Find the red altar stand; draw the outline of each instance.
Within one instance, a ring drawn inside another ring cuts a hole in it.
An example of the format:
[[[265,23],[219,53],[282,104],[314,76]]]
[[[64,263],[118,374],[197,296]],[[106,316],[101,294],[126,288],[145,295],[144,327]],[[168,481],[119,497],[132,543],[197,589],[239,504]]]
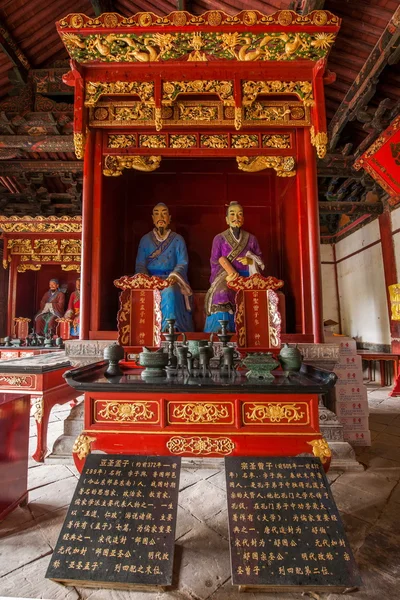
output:
[[[15,319],[14,317],[15,327],[15,337],[21,340],[21,341],[25,341],[29,334],[29,324],[31,321],[31,319],[22,317],[16,317]]]
[[[161,341],[161,330],[162,318],[160,306],[161,300],[160,290],[169,287],[170,283],[166,280],[144,274],[138,274],[132,277],[124,276],[114,281],[114,285],[123,291],[120,295],[120,308],[117,316],[118,332],[118,343],[125,347],[159,346]]]
[[[58,324],[58,336],[62,338],[65,341],[71,339],[70,328],[73,321],[72,319],[66,318],[60,318],[56,320]]]
[[[279,310],[279,298],[275,290],[283,287],[284,282],[272,277],[264,277],[258,273],[248,277],[238,277],[226,285],[237,292],[236,297],[235,328],[236,326],[238,348],[244,348],[248,350],[274,349],[280,349],[281,343],[281,316]]]
[[[316,155],[323,159],[327,144],[324,92],[326,61],[340,26],[340,19],[328,11],[316,10],[301,16],[287,9],[266,16],[256,10],[245,10],[231,17],[216,9],[197,16],[181,10],[162,17],[146,11],[128,17],[109,12],[94,18],[81,14],[69,14],[57,23],[58,32],[71,58],[71,72],[63,77],[66,84],[74,87],[74,140],[77,157],[84,158],[81,338],[97,340],[115,339],[118,293],[110,286],[123,273],[132,273],[139,240],[151,228],[151,208],[161,200],[169,206],[175,230],[186,239],[189,257],[188,278],[192,289],[202,297],[209,287],[209,257],[213,237],[225,227],[225,205],[235,199],[244,205],[245,229],[257,236],[269,273],[285,282],[287,324],[285,342],[323,342]]]
[[[70,366],[70,361],[54,352],[43,356],[33,356],[12,360],[7,360],[0,364],[0,394],[13,394],[17,392],[25,394],[30,398],[37,427],[37,446],[32,458],[38,462],[43,462],[47,451],[47,435],[48,425],[51,409],[57,404],[64,404],[69,401],[76,399],[77,393],[67,385],[63,376]]]
[[[27,487],[28,463],[30,406],[29,395],[21,394],[8,394],[0,392],[0,479],[1,483],[0,490],[0,520],[4,519],[6,515],[19,505],[24,505],[27,501],[28,494]]]

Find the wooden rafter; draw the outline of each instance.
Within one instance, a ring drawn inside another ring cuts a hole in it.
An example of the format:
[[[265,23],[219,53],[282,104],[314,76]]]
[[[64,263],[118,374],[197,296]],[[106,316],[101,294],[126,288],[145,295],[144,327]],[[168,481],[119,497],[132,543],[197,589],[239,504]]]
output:
[[[63,173],[79,173],[83,171],[83,161],[60,161],[25,160],[21,161],[0,161],[0,175],[7,175],[16,174],[24,172],[33,173],[44,173],[48,174]]]
[[[31,67],[25,55],[19,48],[8,31],[4,24],[0,20],[0,48],[3,53],[5,53],[14,65],[14,71],[20,83],[26,83],[28,74]]]
[[[322,10],[324,6],[325,2],[325,0],[298,0],[297,5],[297,9],[296,9],[298,13],[304,15],[309,13],[315,10]]]
[[[356,116],[357,111],[365,106],[373,96],[381,73],[392,57],[399,52],[400,32],[400,5],[394,13],[381,36],[362,67],[358,76],[351,86],[331,120],[329,126],[329,134],[330,142],[329,147],[332,152],[335,149],[340,137],[341,132],[349,120],[353,120]]]

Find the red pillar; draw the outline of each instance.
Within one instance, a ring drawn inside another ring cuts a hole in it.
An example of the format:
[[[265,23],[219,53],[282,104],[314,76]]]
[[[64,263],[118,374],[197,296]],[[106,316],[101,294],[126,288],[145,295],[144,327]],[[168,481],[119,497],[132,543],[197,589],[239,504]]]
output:
[[[94,160],[94,135],[92,131],[88,131],[84,156],[83,177],[82,206],[82,248],[81,271],[81,303],[80,326],[80,339],[89,339],[90,310],[91,296],[91,273],[92,251],[93,219],[93,182]]]
[[[90,323],[90,332],[97,332],[100,328],[100,308],[101,286],[101,272],[100,268],[101,262],[101,240],[103,240],[102,231],[102,184],[103,180],[102,169],[102,130],[97,130],[94,135],[94,140],[93,185],[92,204],[93,208],[92,219],[92,237],[93,241],[92,248],[91,279],[91,300]]]
[[[305,149],[306,194],[307,202],[307,210],[310,262],[311,303],[312,307],[312,319],[314,339],[314,343],[324,343],[323,327],[322,304],[322,289],[321,276],[320,253],[320,236],[318,202],[318,193],[316,163],[316,155],[315,150],[311,144],[311,140],[310,131],[306,128],[304,137]]]

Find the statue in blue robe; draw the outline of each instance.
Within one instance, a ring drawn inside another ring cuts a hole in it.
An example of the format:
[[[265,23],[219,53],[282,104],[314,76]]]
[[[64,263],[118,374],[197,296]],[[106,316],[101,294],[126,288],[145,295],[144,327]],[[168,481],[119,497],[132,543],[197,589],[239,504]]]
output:
[[[141,273],[169,280],[173,285],[161,291],[162,332],[167,326],[166,320],[172,318],[176,321],[175,325],[178,331],[193,331],[193,325],[191,309],[191,301],[192,291],[187,279],[188,257],[186,245],[182,236],[170,230],[169,226],[171,219],[167,205],[160,203],[154,207],[152,215],[155,229],[142,237],[139,246],[136,261],[135,274]]]

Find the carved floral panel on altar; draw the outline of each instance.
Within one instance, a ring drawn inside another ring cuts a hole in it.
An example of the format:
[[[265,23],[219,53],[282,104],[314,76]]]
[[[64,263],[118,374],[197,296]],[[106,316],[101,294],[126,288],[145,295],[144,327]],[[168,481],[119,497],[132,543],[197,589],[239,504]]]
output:
[[[309,404],[306,402],[242,402],[242,417],[244,425],[298,425],[302,426],[310,424]]]
[[[234,404],[231,402],[224,402],[202,401],[196,400],[196,402],[178,401],[170,401],[167,405],[167,418],[169,424],[181,425],[189,423],[193,425],[200,425],[204,424],[211,425],[228,425],[234,423]]]
[[[94,423],[111,423],[127,424],[131,425],[144,423],[149,424],[158,424],[160,421],[160,408],[158,402],[154,401],[150,401],[132,400],[128,401],[122,400],[115,401],[109,400],[94,400]]]

